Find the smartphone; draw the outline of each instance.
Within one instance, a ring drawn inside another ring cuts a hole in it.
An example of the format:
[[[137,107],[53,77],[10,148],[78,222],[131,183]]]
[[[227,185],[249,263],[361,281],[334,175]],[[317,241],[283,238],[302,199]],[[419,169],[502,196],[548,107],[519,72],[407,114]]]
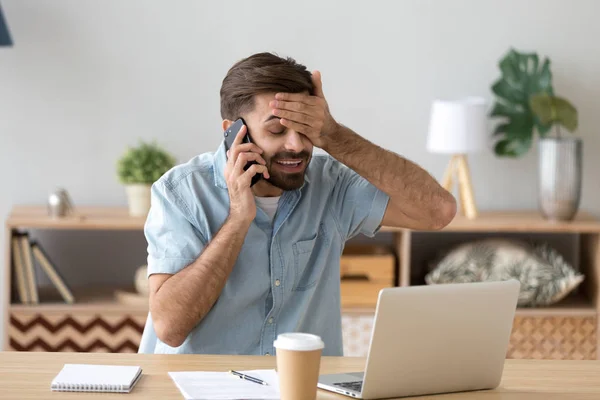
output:
[[[248,128],[243,119],[239,117],[224,133],[224,139],[226,151],[230,149],[241,128],[246,125],[246,133],[243,139],[243,143],[252,143],[250,137]],[[251,183],[251,187],[263,178],[263,174],[258,173],[253,176]],[[253,164],[259,164],[255,161],[249,161],[244,168],[245,171]]]

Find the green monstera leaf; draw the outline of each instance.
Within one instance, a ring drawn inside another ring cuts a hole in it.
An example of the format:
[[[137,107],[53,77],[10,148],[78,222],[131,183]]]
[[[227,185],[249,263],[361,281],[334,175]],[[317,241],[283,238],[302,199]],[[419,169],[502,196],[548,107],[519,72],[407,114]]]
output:
[[[536,128],[541,136],[545,136],[551,128],[552,124],[541,121],[533,112],[530,105],[530,96],[541,93],[553,94],[552,79],[550,68],[550,61],[546,58],[540,66],[538,55],[534,53],[521,53],[511,49],[498,64],[502,74],[492,87],[492,91],[497,97],[496,101],[492,110],[490,116],[503,119],[496,127],[494,135],[498,137],[495,147],[495,153],[500,156],[517,157],[523,155],[530,149]]]
[[[572,132],[576,130],[578,125],[578,116],[576,108],[566,99],[561,97],[548,95],[546,92],[532,96],[530,99],[530,106],[533,111],[539,118],[543,124],[552,124],[557,123],[564,127],[569,131]]]

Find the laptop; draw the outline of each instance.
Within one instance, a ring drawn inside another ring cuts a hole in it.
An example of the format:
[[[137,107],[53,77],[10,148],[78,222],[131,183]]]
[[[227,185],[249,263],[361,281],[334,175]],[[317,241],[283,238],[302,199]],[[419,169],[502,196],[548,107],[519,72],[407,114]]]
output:
[[[497,388],[501,380],[520,289],[519,281],[512,279],[506,281],[428,285],[382,289],[379,293],[370,343],[364,372],[319,375],[318,388],[360,399],[376,399],[481,390]]]

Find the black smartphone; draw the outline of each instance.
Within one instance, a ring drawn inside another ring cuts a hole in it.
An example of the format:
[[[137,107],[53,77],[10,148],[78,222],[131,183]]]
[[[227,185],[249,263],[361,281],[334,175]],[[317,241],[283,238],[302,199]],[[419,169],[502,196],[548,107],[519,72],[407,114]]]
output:
[[[226,151],[230,149],[241,128],[246,125],[246,133],[243,139],[243,143],[252,143],[250,137],[248,128],[243,119],[239,117],[224,133],[224,138]],[[263,174],[258,173],[253,176],[251,183],[251,187],[255,184],[261,179],[263,178]],[[255,161],[249,161],[244,168],[245,171],[253,164],[259,164]]]

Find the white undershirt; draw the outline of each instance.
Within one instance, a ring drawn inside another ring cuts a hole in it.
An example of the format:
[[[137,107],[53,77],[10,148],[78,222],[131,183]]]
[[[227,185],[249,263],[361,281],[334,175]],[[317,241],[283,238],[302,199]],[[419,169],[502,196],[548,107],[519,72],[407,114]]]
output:
[[[280,196],[274,197],[261,197],[255,196],[256,203],[258,207],[259,207],[268,215],[272,223],[276,213]]]

